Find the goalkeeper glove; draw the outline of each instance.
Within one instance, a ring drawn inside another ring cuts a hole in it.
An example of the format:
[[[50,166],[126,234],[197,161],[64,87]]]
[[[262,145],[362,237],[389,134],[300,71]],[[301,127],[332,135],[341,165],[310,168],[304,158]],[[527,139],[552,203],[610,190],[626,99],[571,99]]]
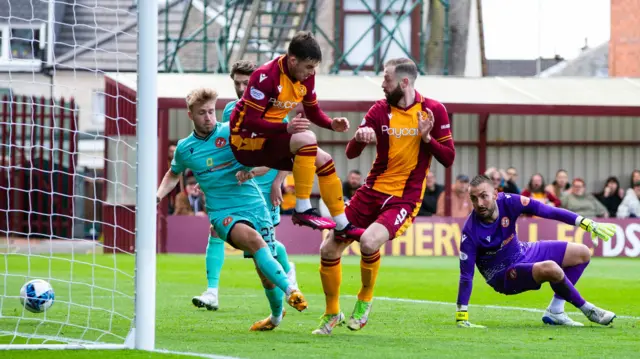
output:
[[[456,314],[456,323],[458,327],[463,328],[486,328],[485,326],[473,324],[468,321],[468,312],[466,311],[457,311]]]
[[[616,228],[614,224],[608,223],[598,223],[590,219],[586,218],[582,218],[580,222],[579,227],[588,232],[591,233],[591,238],[595,247],[598,243],[597,237],[605,241],[609,241],[616,232]]]

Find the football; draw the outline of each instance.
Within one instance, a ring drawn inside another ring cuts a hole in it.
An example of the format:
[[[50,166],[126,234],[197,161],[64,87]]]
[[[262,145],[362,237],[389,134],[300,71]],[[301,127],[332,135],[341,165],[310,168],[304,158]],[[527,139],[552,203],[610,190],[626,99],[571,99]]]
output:
[[[40,279],[36,279],[28,282],[23,285],[20,291],[20,300],[23,307],[29,311],[35,313],[40,313],[49,309],[54,302],[54,291],[49,282]]]

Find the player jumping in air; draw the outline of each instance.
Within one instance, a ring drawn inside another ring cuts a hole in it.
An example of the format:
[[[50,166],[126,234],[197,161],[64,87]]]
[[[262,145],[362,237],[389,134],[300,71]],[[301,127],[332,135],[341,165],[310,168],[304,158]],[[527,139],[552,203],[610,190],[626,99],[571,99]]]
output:
[[[351,223],[366,230],[359,239],[361,254],[361,278],[362,284],[354,310],[348,322],[348,329],[358,330],[366,325],[372,304],[374,286],[380,265],[380,248],[388,241],[402,234],[411,224],[420,207],[427,174],[433,156],[446,167],[451,166],[456,156],[447,111],[441,103],[424,97],[413,88],[418,74],[414,61],[402,58],[389,61],[385,65],[382,87],[387,99],[378,101],[368,111],[354,137],[347,145],[346,154],[349,159],[359,156],[368,143],[376,143],[377,157],[364,185],[358,189],[346,208],[346,216]],[[330,232],[320,248],[321,258],[320,274],[326,300],[325,314],[314,334],[330,334],[335,326],[344,322],[345,318],[339,307],[339,292],[342,276],[340,260],[342,253],[351,241],[337,232]]]
[[[259,275],[263,282],[272,311],[270,321],[274,328],[278,325],[284,314],[282,308],[283,294],[286,294],[288,304],[300,311],[307,309],[307,302],[295,284],[290,281],[282,267],[274,257],[277,253],[273,237],[274,228],[263,197],[256,183],[251,179],[246,182],[243,174],[252,170],[236,162],[228,143],[230,133],[228,124],[216,122],[215,109],[217,94],[213,89],[200,88],[193,91],[187,96],[188,115],[194,124],[194,130],[192,134],[178,142],[171,168],[165,175],[157,191],[158,201],[167,195],[179,181],[179,175],[187,168],[192,170],[205,196],[208,215],[214,231],[223,239],[233,247],[242,250],[253,258]]]
[[[548,206],[538,201],[513,194],[498,193],[489,177],[482,175],[475,177],[470,184],[470,196],[474,209],[467,219],[463,228],[460,247],[460,275],[456,317],[457,325],[461,327],[485,327],[469,323],[467,309],[471,292],[475,266],[494,290],[505,295],[511,295],[541,288],[541,283],[548,282],[555,294],[550,305],[542,317],[544,323],[555,325],[582,326],[583,324],[573,321],[564,311],[565,300],[582,311],[590,321],[604,325],[610,324],[616,316],[613,312],[601,309],[584,300],[574,286],[590,261],[590,251],[586,245],[561,241],[520,242],[515,231],[516,220],[522,214],[529,214],[539,217],[558,220],[564,223],[577,226],[592,234],[592,239],[599,238],[607,242],[615,233],[615,225],[609,224],[597,223],[567,210]]]
[[[205,307],[209,310],[217,310],[219,302],[218,294],[219,280],[225,256],[225,250],[224,241],[212,233],[209,237],[205,258],[207,278],[207,290],[200,295],[192,298],[192,303],[199,308]],[[263,176],[255,177],[255,181],[258,185],[267,203],[267,207],[270,213],[274,227],[280,223],[280,208],[277,200],[281,201],[280,185],[286,176],[286,172],[279,175],[277,170],[268,170]],[[250,76],[256,67],[251,61],[241,60],[232,65],[230,76],[234,82],[234,86],[238,99],[241,98],[248,84]],[[274,238],[277,254],[276,258],[286,272],[291,282],[297,286],[294,264],[289,262],[285,246],[276,240],[274,231]],[[224,109],[221,123],[228,122],[237,100],[228,103]],[[255,168],[252,173],[260,175],[265,168]]]
[[[292,171],[295,183],[296,203],[292,219],[294,223],[317,229],[335,229],[342,235],[357,240],[364,230],[351,225],[344,214],[344,203],[341,182],[336,173],[333,161],[329,154],[318,148],[315,134],[309,130],[310,121],[323,128],[339,132],[346,132],[349,128],[349,123],[346,118],[329,118],[319,107],[315,91],[315,71],[322,58],[320,47],[310,32],[299,32],[294,36],[289,45],[287,54],[265,64],[257,69],[250,77],[247,89],[231,114],[231,143],[233,152],[237,160],[245,166],[254,167],[264,166],[283,171]],[[317,209],[312,208],[310,199],[314,178],[314,173],[318,175],[318,181],[321,195],[331,214],[333,221],[321,217]],[[299,103],[303,103],[304,111],[309,120],[298,115],[288,123],[282,122],[286,115],[297,107]]]

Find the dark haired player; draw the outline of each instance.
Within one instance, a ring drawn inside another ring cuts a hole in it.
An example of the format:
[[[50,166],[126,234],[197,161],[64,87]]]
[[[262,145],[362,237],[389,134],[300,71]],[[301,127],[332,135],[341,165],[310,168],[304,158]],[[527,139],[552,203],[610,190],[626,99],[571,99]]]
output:
[[[329,154],[318,148],[315,134],[309,130],[310,121],[323,128],[339,132],[346,132],[350,128],[346,118],[330,118],[319,108],[315,90],[315,71],[322,59],[320,47],[311,33],[306,31],[296,33],[289,45],[287,54],[279,57],[259,67],[250,77],[248,87],[237,104],[231,116],[231,142],[234,155],[241,164],[252,167],[263,166],[284,171],[292,171],[295,183],[296,205],[292,219],[294,223],[321,230],[326,229],[334,229],[346,237],[357,239],[365,230],[351,225],[344,214],[344,204],[341,181],[336,173],[333,161]],[[334,220],[322,218],[316,208],[312,208],[310,199],[314,178],[314,173],[318,175],[318,179],[321,195]],[[301,102],[307,118],[302,118],[300,114],[287,123],[282,122],[288,113],[296,108]]]

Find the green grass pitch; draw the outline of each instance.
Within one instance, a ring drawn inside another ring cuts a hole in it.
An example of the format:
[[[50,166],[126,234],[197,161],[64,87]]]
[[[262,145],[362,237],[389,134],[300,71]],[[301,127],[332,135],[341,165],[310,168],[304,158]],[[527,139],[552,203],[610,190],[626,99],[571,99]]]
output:
[[[541,290],[514,296],[506,296],[493,292],[476,272],[470,308],[470,321],[488,326],[486,330],[463,329],[455,327],[454,318],[458,279],[458,259],[453,257],[383,257],[375,293],[376,297],[368,325],[360,332],[352,332],[344,327],[337,328],[329,338],[309,334],[317,325],[325,307],[318,271],[318,256],[291,256],[291,260],[296,263],[299,283],[310,304],[308,311],[300,313],[287,306],[287,316],[274,332],[248,332],[250,324],[269,315],[268,305],[251,261],[234,256],[226,257],[220,285],[220,311],[212,312],[192,307],[191,297],[200,294],[206,287],[204,256],[178,255],[158,255],[157,294],[156,347],[171,351],[250,358],[334,358],[338,357],[395,358],[457,358],[466,357],[489,358],[637,358],[640,347],[639,317],[637,300],[640,293],[640,259],[594,258],[577,286],[587,301],[616,312],[619,316],[611,327],[602,327],[589,322],[568,303],[567,310],[573,318],[587,325],[582,328],[561,328],[546,326],[541,322],[541,312],[551,300],[552,292],[546,283]],[[26,338],[13,333],[36,334],[29,342],[36,343],[57,336],[94,341],[121,343],[130,326],[133,308],[132,256],[92,255],[58,256],[52,258],[4,254],[0,261],[0,344],[25,342]],[[56,293],[56,304],[45,314],[49,322],[42,322],[43,314],[23,313],[17,294],[28,273],[33,277],[50,278]],[[47,351],[47,358],[158,358],[187,357],[182,355],[131,351],[77,351]],[[349,316],[360,284],[359,257],[343,257],[342,310]],[[40,353],[29,351],[0,352],[1,358],[26,358]]]

